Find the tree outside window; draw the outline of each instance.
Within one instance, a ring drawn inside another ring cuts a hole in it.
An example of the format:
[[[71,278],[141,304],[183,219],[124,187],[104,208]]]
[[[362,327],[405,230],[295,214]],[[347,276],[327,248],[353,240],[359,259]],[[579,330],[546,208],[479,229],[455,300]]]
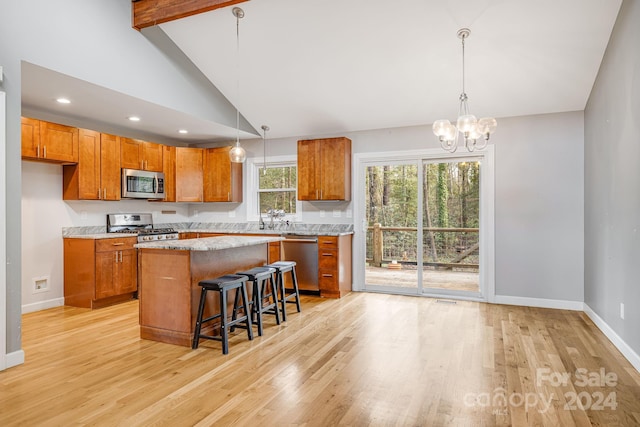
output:
[[[259,213],[264,213],[271,209],[284,211],[288,215],[296,215],[297,183],[297,166],[267,165],[266,170],[266,174],[264,167],[258,168],[258,205]]]

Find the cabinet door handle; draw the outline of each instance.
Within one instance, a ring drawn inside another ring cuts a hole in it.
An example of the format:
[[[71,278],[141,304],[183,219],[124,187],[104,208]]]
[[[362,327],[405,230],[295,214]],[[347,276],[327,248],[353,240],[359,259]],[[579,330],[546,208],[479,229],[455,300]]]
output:
[[[227,202],[228,201],[230,201],[230,192],[228,192]]]
[[[103,198],[101,196],[101,191],[102,190],[98,189],[98,199],[99,199]]]
[[[322,277],[333,277],[333,275],[331,274],[322,274]]]
[[[120,243],[114,243],[111,245],[116,246],[121,246],[125,244],[122,242],[118,242]]]
[[[317,189],[316,192],[316,199],[319,199],[319,193]]]
[[[40,155],[40,145],[37,145],[36,148],[36,157],[38,157],[39,159]]]
[[[114,252],[115,258],[115,263],[118,263],[118,251],[116,251]]]
[[[124,262],[123,261],[123,251],[119,251],[120,253],[120,263]]]
[[[322,253],[322,256],[333,256],[333,254],[331,253]]]
[[[46,158],[47,158],[46,147],[47,146],[43,146],[43,157]]]

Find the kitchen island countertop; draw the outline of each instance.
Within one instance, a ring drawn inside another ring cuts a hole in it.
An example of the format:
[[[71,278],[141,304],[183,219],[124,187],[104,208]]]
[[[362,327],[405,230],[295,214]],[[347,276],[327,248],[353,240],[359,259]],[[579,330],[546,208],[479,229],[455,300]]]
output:
[[[142,249],[158,249],[177,250],[200,251],[212,251],[235,248],[243,247],[284,240],[284,238],[277,236],[218,236],[212,237],[178,240],[170,240],[147,242],[142,242],[134,245],[135,248]]]

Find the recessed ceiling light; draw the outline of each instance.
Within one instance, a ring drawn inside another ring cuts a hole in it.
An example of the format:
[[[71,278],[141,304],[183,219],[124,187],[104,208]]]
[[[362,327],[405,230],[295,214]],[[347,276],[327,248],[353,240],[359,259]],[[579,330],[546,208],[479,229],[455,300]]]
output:
[[[136,122],[140,121],[140,117],[136,116],[130,116],[129,115],[128,120],[135,122]]]
[[[70,104],[71,101],[69,99],[62,97],[58,98],[57,97],[56,101],[61,104]]]
[[[188,130],[184,129],[181,129],[177,131],[181,134],[188,134]]]

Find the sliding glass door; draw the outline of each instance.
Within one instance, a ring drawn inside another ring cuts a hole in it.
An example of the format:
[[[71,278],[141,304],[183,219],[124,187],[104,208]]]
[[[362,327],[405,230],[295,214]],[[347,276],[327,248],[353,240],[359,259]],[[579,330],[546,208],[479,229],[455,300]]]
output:
[[[404,294],[446,296],[477,299],[487,299],[483,282],[492,277],[491,256],[487,257],[484,253],[489,247],[491,254],[493,237],[484,229],[493,219],[493,191],[486,191],[493,183],[484,176],[486,163],[492,166],[492,158],[487,162],[485,153],[461,156],[426,153],[412,158],[385,159],[371,155],[364,159],[358,159],[359,183],[361,205],[362,233],[355,245],[362,244],[364,249],[355,251],[357,257],[356,280],[361,279],[362,283],[356,285],[356,289]]]

